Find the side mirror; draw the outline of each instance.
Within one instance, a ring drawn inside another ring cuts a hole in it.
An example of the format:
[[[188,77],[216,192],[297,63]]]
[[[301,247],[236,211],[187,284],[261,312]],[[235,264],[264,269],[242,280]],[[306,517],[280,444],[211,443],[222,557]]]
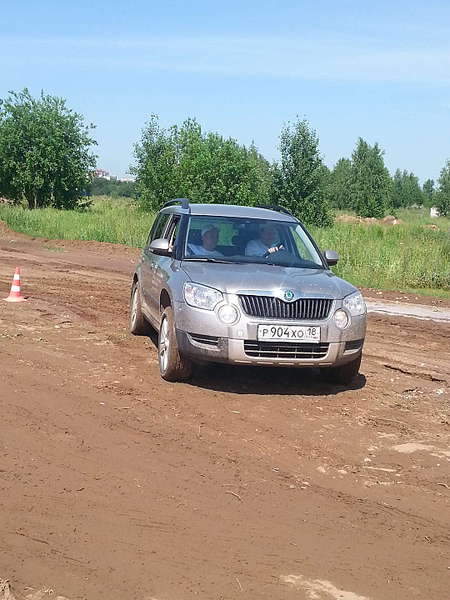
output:
[[[329,266],[333,266],[337,264],[339,260],[339,255],[336,251],[330,250],[325,250],[324,252],[324,256]]]
[[[149,246],[149,250],[153,253],[157,255],[164,256],[170,256],[172,253],[168,239],[159,238],[152,241]]]

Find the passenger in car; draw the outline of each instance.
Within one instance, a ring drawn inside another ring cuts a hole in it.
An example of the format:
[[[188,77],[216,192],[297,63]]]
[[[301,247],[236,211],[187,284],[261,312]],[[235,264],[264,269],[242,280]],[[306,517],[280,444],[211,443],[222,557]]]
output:
[[[219,233],[218,228],[211,224],[206,224],[201,231],[201,236],[202,244],[200,245],[188,243],[188,249],[192,255],[196,255],[210,257],[223,257],[223,254],[216,249],[217,243],[218,243]]]
[[[283,245],[278,243],[278,233],[276,228],[270,224],[260,225],[259,232],[259,238],[257,239],[250,240],[247,244],[245,251],[245,256],[264,256],[278,251],[283,249]]]

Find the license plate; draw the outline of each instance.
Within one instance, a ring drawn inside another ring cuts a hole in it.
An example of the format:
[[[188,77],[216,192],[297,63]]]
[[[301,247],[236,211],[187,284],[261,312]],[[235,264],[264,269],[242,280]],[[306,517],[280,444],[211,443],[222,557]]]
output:
[[[301,341],[306,342],[316,342],[320,341],[320,327],[297,326],[291,325],[284,326],[276,325],[263,325],[259,324],[257,332],[257,339],[263,341],[272,341],[297,342]]]

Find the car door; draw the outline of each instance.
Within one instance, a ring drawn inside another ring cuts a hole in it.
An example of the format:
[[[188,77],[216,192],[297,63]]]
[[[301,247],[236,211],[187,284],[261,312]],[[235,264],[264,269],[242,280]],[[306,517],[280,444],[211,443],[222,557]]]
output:
[[[157,293],[155,283],[155,271],[159,262],[163,257],[154,254],[150,249],[150,245],[152,241],[163,237],[168,223],[170,219],[171,215],[167,213],[161,213],[157,216],[152,228],[142,255],[141,274],[141,288],[144,300],[150,319],[156,323],[158,322],[159,304],[159,296]]]
[[[152,298],[152,318],[159,323],[160,313],[160,298],[162,289],[167,288],[167,282],[172,272],[171,268],[175,259],[174,256],[158,256],[154,263],[151,292]],[[174,251],[176,239],[180,224],[180,215],[172,215],[161,237],[169,241],[169,247]],[[153,300],[157,300],[154,304]]]

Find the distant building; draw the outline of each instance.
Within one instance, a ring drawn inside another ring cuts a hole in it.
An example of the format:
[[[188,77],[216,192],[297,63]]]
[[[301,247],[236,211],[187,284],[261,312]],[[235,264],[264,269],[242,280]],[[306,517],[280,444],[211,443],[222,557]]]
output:
[[[112,179],[111,178],[111,176],[109,172],[105,170],[101,169],[95,169],[93,172],[94,177],[101,178],[108,180]]]
[[[118,181],[121,182],[128,182],[132,183],[135,182],[135,178],[131,176],[126,177],[118,178]]]
[[[430,210],[430,217],[436,218],[434,217],[439,217],[439,211],[437,207],[431,207]]]

